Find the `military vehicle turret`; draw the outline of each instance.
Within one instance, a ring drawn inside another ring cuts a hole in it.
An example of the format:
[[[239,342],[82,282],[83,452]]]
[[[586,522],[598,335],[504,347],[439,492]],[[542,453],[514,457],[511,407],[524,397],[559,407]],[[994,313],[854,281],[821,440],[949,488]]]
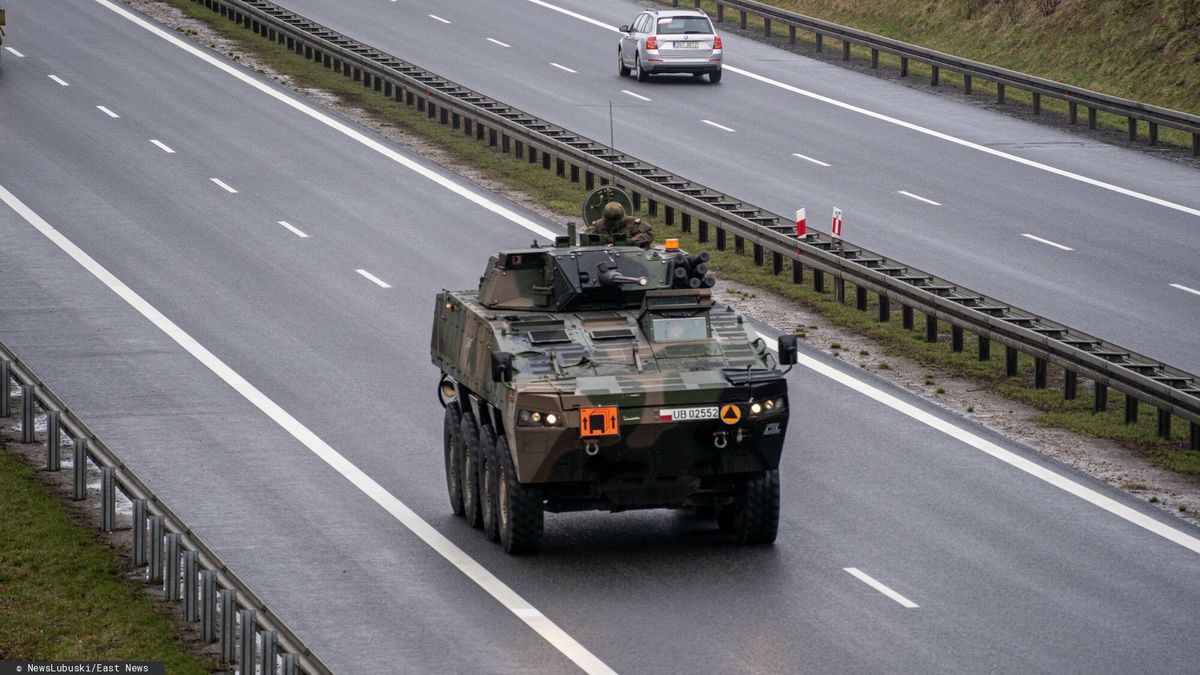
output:
[[[645,249],[623,244],[620,235],[607,247],[598,234],[575,234],[573,226],[551,246],[502,251],[490,258],[477,290],[438,293],[432,335],[432,361],[442,372],[437,392],[444,406],[444,447],[446,478],[452,509],[511,553],[534,552],[541,546],[544,512],[690,507],[715,516],[720,528],[745,543],[771,543],[776,537],[779,509],[779,464],[790,410],[785,375],[777,366],[796,363],[795,337],[780,337],[778,361],[739,312],[713,304],[706,253],[686,254],[670,243]]]

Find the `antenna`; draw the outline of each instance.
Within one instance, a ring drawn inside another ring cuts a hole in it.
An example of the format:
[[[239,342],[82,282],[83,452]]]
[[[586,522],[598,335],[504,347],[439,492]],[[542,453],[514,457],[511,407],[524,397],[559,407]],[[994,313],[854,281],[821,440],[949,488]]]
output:
[[[610,161],[611,173],[611,184],[616,188],[616,166],[615,161],[616,157],[615,140],[613,113],[613,104],[611,98],[609,102],[610,124],[610,149],[612,153]]]

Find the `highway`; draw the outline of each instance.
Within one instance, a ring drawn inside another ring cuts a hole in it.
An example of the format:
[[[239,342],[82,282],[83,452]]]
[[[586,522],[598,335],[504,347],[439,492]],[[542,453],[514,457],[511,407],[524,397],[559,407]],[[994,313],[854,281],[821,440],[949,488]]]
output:
[[[107,0],[8,1],[11,47],[0,73],[0,337],[10,346],[337,672],[709,672],[1189,672],[1200,657],[1193,626],[1200,600],[1200,531],[814,350],[790,376],[794,411],[784,460],[781,535],[774,547],[742,548],[728,542],[708,523],[670,512],[548,515],[545,551],[536,557],[510,557],[450,514],[441,465],[441,415],[428,348],[433,293],[474,284],[489,254],[558,228],[209,52],[191,47]]]
[[[663,76],[644,83],[616,76],[617,26],[631,22],[643,5],[625,1],[516,0],[499,5],[484,0],[438,1],[349,0],[335,4],[314,0],[279,0],[278,4],[379,49],[596,140],[609,140],[608,103],[614,103],[615,146],[623,151],[748,202],[787,215],[805,206],[811,225],[828,232],[832,207],[843,208],[846,240],[1192,372],[1200,372],[1195,336],[1200,329],[1200,291],[1200,271],[1193,252],[1200,249],[1200,175],[1191,167],[1023,121],[971,105],[786,52],[734,34],[724,35],[726,77],[716,86],[684,76]]]

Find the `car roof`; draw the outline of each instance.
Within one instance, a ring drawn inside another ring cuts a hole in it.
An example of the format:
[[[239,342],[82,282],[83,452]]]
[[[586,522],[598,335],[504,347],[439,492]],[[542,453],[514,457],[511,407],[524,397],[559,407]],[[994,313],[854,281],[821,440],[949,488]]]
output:
[[[679,9],[663,10],[651,9],[647,12],[663,17],[688,16],[702,16],[707,17],[707,14],[698,9]]]

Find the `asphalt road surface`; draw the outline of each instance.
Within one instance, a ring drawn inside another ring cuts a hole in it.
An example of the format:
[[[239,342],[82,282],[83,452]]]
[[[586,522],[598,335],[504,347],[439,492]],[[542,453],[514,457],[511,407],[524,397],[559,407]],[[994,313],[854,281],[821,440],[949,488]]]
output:
[[[780,538],[774,547],[738,548],[705,522],[671,512],[549,515],[544,553],[511,558],[450,514],[441,467],[441,414],[427,348],[433,293],[473,285],[489,253],[555,227],[204,50],[191,48],[103,0],[8,1],[10,29],[0,89],[0,336],[337,672],[710,672],[1190,672],[1200,656],[1194,628],[1200,603],[1200,532],[837,361],[810,352],[791,375],[793,412],[784,464]]]
[[[810,225],[828,232],[832,207],[843,208],[845,239],[1192,372],[1200,372],[1196,336],[1200,330],[1200,174],[1193,168],[988,111],[983,99],[973,106],[784,51],[735,35],[725,35],[725,77],[718,86],[686,75],[656,77],[646,84],[616,75],[617,26],[629,23],[646,3],[575,0],[342,1],[276,0],[281,5],[361,41],[596,140],[609,141],[609,101],[614,105],[615,144],[619,149],[748,202],[788,215],[806,207]]]

